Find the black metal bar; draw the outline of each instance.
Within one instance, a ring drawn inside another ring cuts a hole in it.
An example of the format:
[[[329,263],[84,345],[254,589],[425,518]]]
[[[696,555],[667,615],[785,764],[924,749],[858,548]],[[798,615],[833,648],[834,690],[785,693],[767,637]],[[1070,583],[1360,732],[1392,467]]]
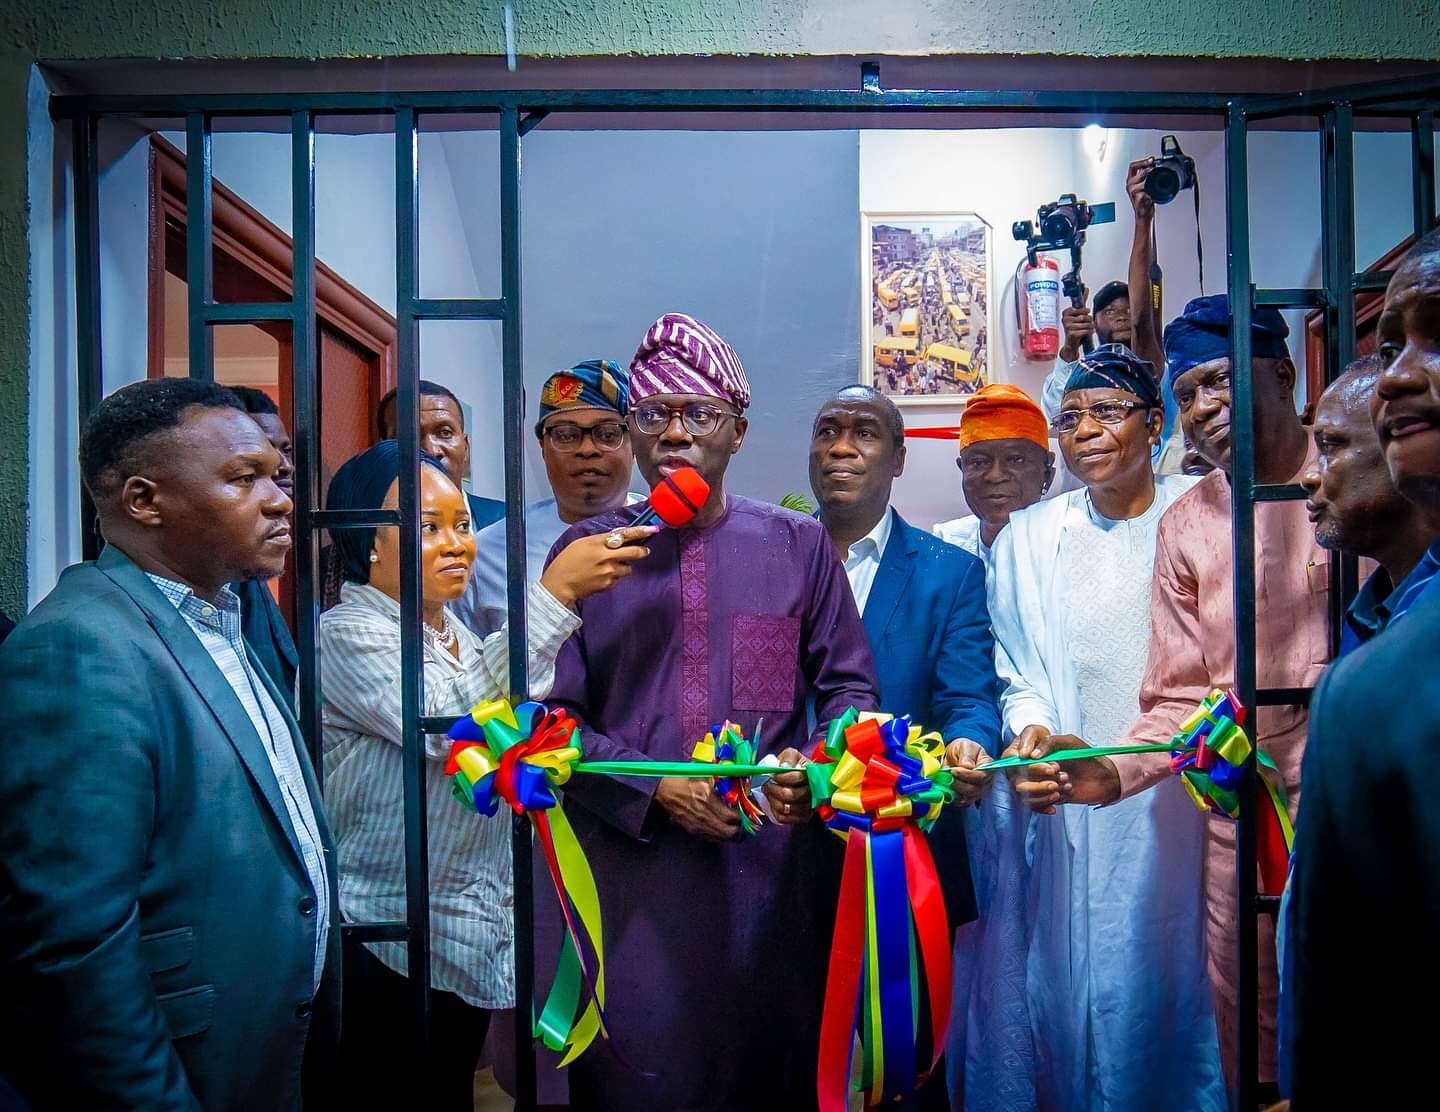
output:
[[[1256,691],[1255,706],[1292,706],[1296,705],[1309,706],[1313,692],[1313,688],[1261,688]]]
[[[457,719],[457,716],[420,716],[418,728],[424,734],[446,734]]]
[[[1308,493],[1304,487],[1298,484],[1256,484],[1252,490],[1252,497],[1255,502],[1299,501],[1308,498]]]
[[[1323,307],[1326,303],[1325,291],[1321,289],[1312,289],[1297,288],[1293,289],[1256,289],[1254,302],[1257,307],[1270,307],[1282,309],[1294,309]]]
[[[292,301],[286,302],[256,303],[233,303],[213,304],[205,306],[202,315],[203,320],[211,324],[244,324],[274,321],[292,321],[295,310]]]
[[[378,509],[339,510],[316,510],[311,512],[311,525],[316,528],[336,529],[341,528],[398,526],[402,523],[399,510]]]
[[[74,237],[76,262],[76,326],[78,428],[81,432],[103,396],[103,384],[98,187],[98,120],[92,116],[85,116],[72,121],[72,167],[75,203]],[[101,546],[96,509],[82,480],[80,486],[81,535],[82,558],[91,561],[98,557]]]
[[[1332,615],[1332,655],[1338,656],[1345,614],[1360,589],[1359,560],[1356,555],[1349,553],[1332,553],[1332,558],[1338,556],[1338,587],[1332,587],[1332,594],[1338,594],[1337,608],[1339,615]]]
[[[503,298],[490,299],[427,298],[415,300],[415,314],[416,320],[502,320],[507,306]]]
[[[1265,914],[1273,917],[1278,915],[1281,901],[1279,897],[1274,897],[1261,895],[1256,897],[1255,909],[1258,914]]]
[[[1246,706],[1256,705],[1256,589],[1254,572],[1255,532],[1253,489],[1255,482],[1254,387],[1251,361],[1252,286],[1249,232],[1247,118],[1242,105],[1232,104],[1226,114],[1227,280],[1231,319],[1230,350],[1233,390],[1231,476],[1237,695]],[[1252,1110],[1257,1104],[1258,1060],[1258,941],[1251,914],[1256,893],[1256,789],[1254,764],[1249,762],[1239,784],[1240,810],[1236,841],[1238,993],[1237,1093],[1232,1107]],[[1253,745],[1256,715],[1247,715],[1244,728]]]
[[[1435,112],[1430,108],[1415,113],[1411,120],[1412,148],[1413,225],[1417,240],[1422,237],[1434,226],[1436,218],[1435,165]]]
[[[403,941],[408,937],[409,927],[405,921],[389,921],[370,923],[343,923],[340,927],[344,941],[351,943],[387,941]]]
[[[318,659],[319,577],[315,515],[319,498],[319,440],[315,287],[315,167],[313,117],[307,111],[296,111],[291,118],[291,146],[293,257],[292,297],[288,307],[292,315],[292,434],[296,471],[294,489],[297,648],[299,659],[298,721],[318,780],[323,784],[322,740]]]
[[[1353,277],[1350,284],[1352,290],[1356,292],[1383,292],[1388,286],[1395,271],[1381,271],[1357,273]]]
[[[750,89],[561,90],[337,92],[293,94],[113,94],[52,97],[51,115],[60,119],[91,112],[112,116],[178,116],[193,111],[232,116],[277,116],[305,107],[321,114],[389,113],[405,108],[427,113],[515,111],[618,112],[632,111],[679,112],[767,111],[827,112],[924,111],[986,111],[1166,114],[1221,114],[1234,98],[1218,93],[1157,91],[892,89],[875,92],[858,89]]]
[[[548,110],[537,110],[528,113],[521,117],[519,125],[519,133],[522,137],[528,134],[541,124],[550,114]]]
[[[1440,75],[1426,74],[1395,80],[1348,86],[1341,89],[1324,89],[1274,96],[1259,96],[1244,98],[1247,116],[1253,120],[1309,113],[1318,115],[1328,110],[1340,94],[1349,104],[1374,109],[1399,101],[1417,98],[1432,100],[1440,95]]]
[[[416,1014],[416,1037],[421,1055],[428,1053],[430,1012],[429,891],[424,737],[417,728],[423,700],[423,666],[421,641],[422,593],[419,541],[418,325],[414,314],[418,269],[418,138],[414,109],[402,108],[395,115],[397,270],[397,365],[396,419],[402,463],[399,479],[402,728],[406,887],[406,919],[408,926],[408,975]]]
[[[189,313],[189,377],[214,381],[213,334],[204,314],[213,301],[211,127],[209,118],[203,112],[190,112],[187,116],[187,198],[186,236],[188,309]]]
[[[1332,294],[1325,311],[1326,382],[1332,382],[1354,358],[1356,344],[1354,291],[1356,287],[1353,208],[1354,196],[1353,115],[1349,104],[1342,102],[1334,105],[1322,115],[1322,269],[1325,288]]]
[[[521,152],[520,117],[516,108],[505,108],[500,117],[501,291],[507,309],[502,322],[503,409],[509,668],[511,702],[528,698],[527,548],[524,506],[524,409],[521,302]],[[535,1107],[537,1097],[532,1027],[534,987],[534,915],[532,873],[532,845],[529,825],[523,817],[516,817],[512,830],[515,950],[515,1063],[516,1109],[527,1112]]]
[[[1341,100],[1322,116],[1322,257],[1325,287],[1334,295],[1325,312],[1326,383],[1333,382],[1357,355],[1356,291],[1375,289],[1379,274],[1356,274],[1355,251],[1353,110],[1349,103]],[[1346,611],[1358,590],[1358,561],[1333,552],[1329,559],[1329,643],[1333,652],[1338,653]]]

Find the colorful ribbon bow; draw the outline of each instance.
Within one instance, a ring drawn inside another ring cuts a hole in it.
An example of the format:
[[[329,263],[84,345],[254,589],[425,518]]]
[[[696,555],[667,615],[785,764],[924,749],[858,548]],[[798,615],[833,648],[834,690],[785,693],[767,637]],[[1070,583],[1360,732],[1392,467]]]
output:
[[[494,816],[502,800],[518,815],[528,816],[538,836],[566,924],[566,934],[552,986],[534,1029],[550,1050],[565,1052],[559,1066],[567,1066],[589,1046],[597,1033],[609,1039],[604,1016],[605,974],[602,928],[597,890],[591,868],[554,791],[567,782],[583,751],[575,719],[530,701],[513,709],[504,700],[483,701],[450,727],[452,746],[444,772],[451,777],[453,794],[483,815]],[[586,959],[576,919],[583,927],[594,955],[593,976]],[[588,990],[588,1000],[578,1017],[582,985]]]
[[[717,765],[715,793],[728,804],[738,810],[742,827],[747,834],[754,836],[767,822],[765,813],[751,796],[751,780],[749,776],[730,776],[723,773],[726,766],[753,766],[756,762],[756,755],[759,739],[752,741],[746,739],[740,726],[727,720],[714,726],[695,746],[692,752],[692,761]]]
[[[1283,785],[1278,782],[1278,770],[1273,760],[1263,750],[1255,751],[1243,728],[1247,711],[1234,691],[1214,690],[1205,698],[1195,712],[1183,722],[1172,740],[1171,767],[1199,809],[1237,819],[1240,813],[1240,801],[1236,790],[1245,764],[1254,750],[1258,764],[1276,775],[1259,777],[1269,798],[1270,807],[1258,809],[1257,852],[1263,894],[1278,896],[1283,890],[1294,837]]]
[[[846,1107],[852,1043],[858,1030],[863,1058],[862,1085],[871,1106],[893,1100],[917,1087],[936,1065],[946,1042],[951,996],[951,937],[935,866],[924,833],[954,796],[952,775],[941,767],[943,740],[912,725],[908,716],[857,715],[853,708],[830,723],[825,741],[816,747],[806,771],[818,815],[847,844],[822,1019],[817,1091],[820,1112],[842,1112]],[[922,986],[929,1003],[929,1047],[919,1048],[919,1000]]]

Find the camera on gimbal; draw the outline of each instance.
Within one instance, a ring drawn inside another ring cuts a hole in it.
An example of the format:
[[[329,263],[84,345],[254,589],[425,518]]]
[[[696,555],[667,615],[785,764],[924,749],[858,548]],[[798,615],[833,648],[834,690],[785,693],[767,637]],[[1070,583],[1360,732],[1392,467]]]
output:
[[[1194,160],[1183,153],[1175,135],[1165,135],[1161,142],[1161,154],[1145,177],[1143,189],[1157,205],[1169,204],[1181,192],[1196,185],[1196,170]]]
[[[1018,241],[1026,242],[1028,256],[1033,263],[1037,251],[1075,250],[1083,245],[1087,228],[1094,224],[1115,222],[1115,204],[1107,203],[1093,206],[1077,199],[1076,194],[1064,194],[1055,202],[1042,205],[1038,210],[1036,221],[1018,221],[1012,225],[1012,235]]]
[[[1111,223],[1115,221],[1115,206],[1113,202],[1092,206],[1072,193],[1061,195],[1056,202],[1040,205],[1036,221],[1017,221],[1012,226],[1012,234],[1016,240],[1025,242],[1028,261],[1032,266],[1036,264],[1038,251],[1070,250],[1071,268],[1061,279],[1062,292],[1074,307],[1083,307],[1085,299],[1084,285],[1080,277],[1081,257],[1087,229],[1094,224]],[[1088,339],[1082,345],[1087,354],[1094,347]]]

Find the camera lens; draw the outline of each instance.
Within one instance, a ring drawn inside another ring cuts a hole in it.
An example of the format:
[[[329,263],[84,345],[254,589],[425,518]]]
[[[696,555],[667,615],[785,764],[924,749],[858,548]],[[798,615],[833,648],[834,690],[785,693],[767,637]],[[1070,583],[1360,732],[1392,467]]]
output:
[[[1162,205],[1173,201],[1181,190],[1182,184],[1180,175],[1173,167],[1161,164],[1154,167],[1147,175],[1144,184],[1144,190],[1156,204]]]
[[[1045,217],[1042,227],[1042,232],[1045,240],[1052,243],[1063,244],[1070,242],[1076,230],[1075,223],[1068,212],[1062,209],[1054,212]]]

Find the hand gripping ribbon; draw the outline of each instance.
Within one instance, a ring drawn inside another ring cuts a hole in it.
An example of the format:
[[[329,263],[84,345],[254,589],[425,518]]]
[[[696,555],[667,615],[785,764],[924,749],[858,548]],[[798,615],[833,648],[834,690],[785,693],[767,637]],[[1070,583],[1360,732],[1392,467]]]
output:
[[[1277,897],[1283,890],[1294,837],[1283,784],[1278,783],[1278,770],[1273,760],[1262,750],[1254,750],[1243,728],[1247,711],[1234,691],[1214,690],[1205,698],[1195,712],[1182,723],[1172,742],[1171,768],[1199,809],[1237,819],[1240,813],[1240,801],[1236,790],[1246,762],[1254,751],[1258,764],[1274,775],[1258,777],[1271,806],[1258,808],[1257,850],[1262,892]]]
[[[451,749],[445,769],[456,797],[487,817],[495,815],[502,800],[517,815],[528,816],[541,844],[566,925],[566,934],[552,987],[535,1025],[535,1034],[552,1050],[565,1052],[560,1066],[567,1066],[590,1045],[597,1033],[609,1039],[604,1017],[605,977],[602,927],[596,886],[590,866],[554,791],[567,782],[583,751],[577,723],[565,713],[530,701],[513,708],[501,699],[481,703],[450,727]],[[594,972],[587,963],[578,927],[582,925],[594,954]],[[577,1019],[583,985],[589,996]]]
[[[911,725],[909,716],[857,715],[853,708],[830,723],[825,741],[816,747],[805,769],[818,816],[847,843],[825,997],[817,1078],[819,1112],[844,1112],[852,1043],[858,1031],[863,1059],[862,1084],[870,1106],[895,1099],[919,1086],[938,1061],[946,1041],[951,997],[951,937],[935,867],[924,833],[954,796],[952,775],[941,767],[943,739]],[[929,1046],[919,1047],[919,998],[928,998]]]
[[[692,761],[716,765],[714,791],[724,802],[737,809],[742,827],[747,834],[753,836],[767,823],[765,812],[751,796],[751,776],[726,775],[727,767],[755,765],[758,742],[746,739],[741,727],[727,720],[714,726],[695,746],[692,752]]]

